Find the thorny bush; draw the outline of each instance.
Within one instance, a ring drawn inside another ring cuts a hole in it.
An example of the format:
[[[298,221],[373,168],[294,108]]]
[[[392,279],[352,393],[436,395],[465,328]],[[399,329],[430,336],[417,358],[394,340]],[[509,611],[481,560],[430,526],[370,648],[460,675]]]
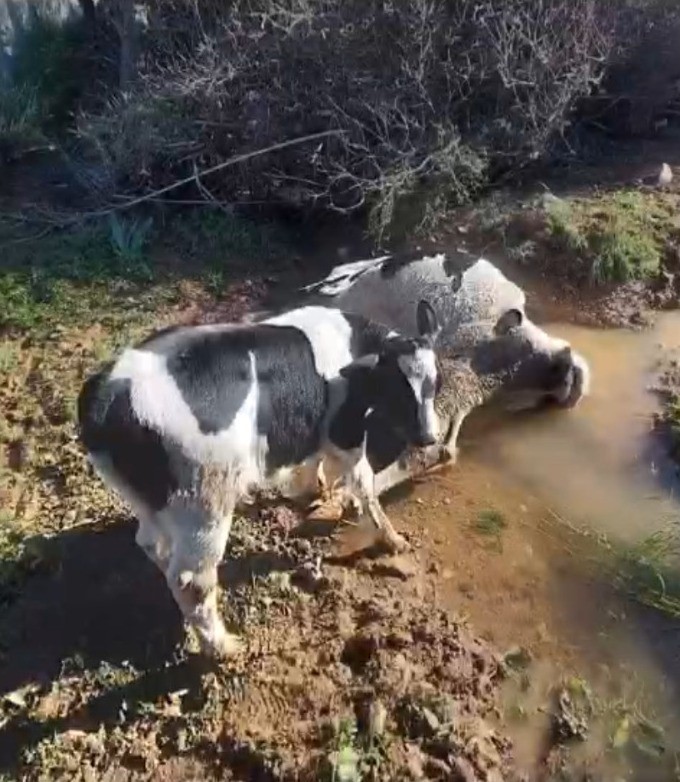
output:
[[[244,151],[262,148],[278,141],[334,128],[343,134],[262,156],[201,183],[201,197],[238,202],[291,203],[298,207],[318,206],[343,212],[367,210],[374,233],[382,236],[397,222],[428,228],[449,204],[465,202],[488,183],[541,158],[562,131],[578,98],[590,93],[601,78],[612,41],[608,30],[595,0],[259,0],[153,0],[148,4],[135,88],[111,100],[107,110],[81,118],[79,133],[93,143],[117,184],[136,189],[155,187]]]

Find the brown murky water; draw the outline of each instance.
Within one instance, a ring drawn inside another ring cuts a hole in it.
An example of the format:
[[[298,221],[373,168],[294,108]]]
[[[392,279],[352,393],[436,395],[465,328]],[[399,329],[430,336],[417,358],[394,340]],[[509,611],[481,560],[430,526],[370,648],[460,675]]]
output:
[[[677,779],[673,755],[680,750],[680,626],[616,594],[606,576],[598,579],[560,521],[606,534],[609,539],[634,543],[680,518],[676,471],[651,433],[651,420],[659,402],[648,390],[656,360],[663,347],[680,347],[680,312],[661,315],[655,329],[642,333],[594,330],[562,325],[548,327],[551,332],[569,339],[590,361],[593,372],[592,396],[573,412],[552,412],[492,420],[482,414],[466,423],[462,433],[458,466],[419,485],[408,499],[394,502],[389,511],[398,524],[420,530],[438,556],[442,588],[438,599],[470,617],[476,629],[503,649],[523,645],[535,658],[527,678],[508,686],[506,709],[516,715],[517,756],[534,779],[582,779],[578,776],[562,777],[536,771],[543,756],[551,688],[563,677],[582,676],[597,693],[599,717],[594,719],[589,740],[570,751],[573,763],[593,771],[596,780],[634,779],[642,782]],[[626,713],[661,721],[666,731],[662,761],[608,748]],[[500,512],[504,526],[498,535],[480,534],[478,527],[481,512]]]

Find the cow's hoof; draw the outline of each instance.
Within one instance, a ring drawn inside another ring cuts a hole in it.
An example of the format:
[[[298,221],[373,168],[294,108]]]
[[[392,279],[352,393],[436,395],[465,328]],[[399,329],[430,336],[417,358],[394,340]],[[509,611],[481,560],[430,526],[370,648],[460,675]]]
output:
[[[406,539],[401,535],[395,532],[383,532],[380,539],[382,545],[390,554],[404,553],[410,549],[410,545]]]
[[[214,660],[223,660],[237,655],[243,651],[245,646],[242,640],[239,636],[224,631],[217,638],[211,639],[201,639],[201,648],[204,654]]]
[[[345,491],[338,491],[327,493],[310,504],[308,508],[307,518],[313,520],[334,521],[338,522],[348,515],[357,517],[362,515],[363,509],[361,501],[352,494]]]
[[[344,514],[344,509],[343,504],[333,500],[324,499],[320,499],[315,501],[308,506],[307,518],[311,520],[320,521],[330,521],[339,522],[342,518]]]

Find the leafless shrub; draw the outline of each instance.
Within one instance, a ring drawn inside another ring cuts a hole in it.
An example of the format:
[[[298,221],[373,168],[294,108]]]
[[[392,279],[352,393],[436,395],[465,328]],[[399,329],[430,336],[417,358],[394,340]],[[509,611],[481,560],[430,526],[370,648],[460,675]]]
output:
[[[680,5],[673,0],[628,0],[616,15],[616,47],[613,53],[597,106],[601,124],[621,135],[644,135],[653,130],[655,122],[668,117],[680,117],[680,49],[677,44],[680,39]]]
[[[81,118],[80,133],[92,142],[119,180],[135,188],[156,186],[192,166],[203,167],[240,152],[292,137],[334,128],[345,132],[316,146],[302,146],[259,158],[207,184],[213,194],[223,200],[285,202],[346,212],[366,209],[373,232],[384,235],[403,213],[428,230],[449,202],[464,202],[493,179],[540,159],[552,138],[562,130],[576,99],[590,92],[601,77],[611,41],[598,16],[597,0],[234,0],[154,0],[146,4],[148,25],[142,44],[139,79],[132,90],[99,115]]]

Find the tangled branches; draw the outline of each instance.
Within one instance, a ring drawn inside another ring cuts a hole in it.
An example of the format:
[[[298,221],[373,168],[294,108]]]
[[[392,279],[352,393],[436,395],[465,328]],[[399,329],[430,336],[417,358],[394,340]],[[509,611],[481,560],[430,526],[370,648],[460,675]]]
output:
[[[136,188],[158,187],[195,166],[206,167],[232,155],[288,138],[333,129],[345,131],[314,145],[290,148],[227,171],[211,192],[222,200],[293,203],[304,208],[313,205],[344,212],[367,210],[374,233],[384,234],[405,215],[427,228],[447,204],[465,202],[494,178],[542,158],[555,135],[561,133],[577,99],[589,93],[601,77],[611,41],[597,15],[596,0],[284,0],[155,0],[146,4],[147,27],[143,37],[140,74],[133,88],[113,101],[107,111],[81,119],[80,133],[93,143],[118,180]]]

